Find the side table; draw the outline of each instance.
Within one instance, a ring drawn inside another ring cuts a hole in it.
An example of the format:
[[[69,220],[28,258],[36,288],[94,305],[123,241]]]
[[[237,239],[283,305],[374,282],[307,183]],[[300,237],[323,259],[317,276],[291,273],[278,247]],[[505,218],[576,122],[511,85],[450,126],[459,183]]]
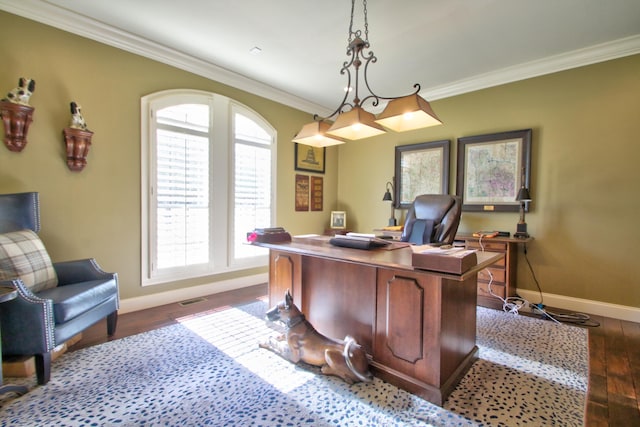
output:
[[[0,360],[0,393],[1,394],[7,393],[11,392],[20,395],[26,394],[28,390],[26,386],[10,385],[3,385],[2,365]],[[17,295],[17,290],[11,287],[0,286],[0,304],[11,300],[15,299]],[[2,354],[1,347],[1,336],[0,339],[0,359]]]
[[[504,253],[505,257],[498,262],[479,272],[478,275],[478,295],[477,304],[489,308],[502,309],[503,301],[489,293],[489,283],[493,277],[491,292],[503,299],[516,296],[517,282],[517,248],[519,244],[525,244],[534,239],[530,237],[525,238],[507,237],[482,238],[482,245],[479,238],[467,233],[460,233],[455,236],[455,240],[465,242],[465,247],[469,249],[484,250],[491,252],[497,252]],[[491,272],[490,276],[487,271]]]

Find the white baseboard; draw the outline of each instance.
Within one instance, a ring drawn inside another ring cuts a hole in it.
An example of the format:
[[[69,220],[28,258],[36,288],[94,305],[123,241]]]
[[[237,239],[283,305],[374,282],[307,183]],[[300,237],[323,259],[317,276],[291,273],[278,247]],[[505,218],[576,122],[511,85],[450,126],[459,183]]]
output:
[[[233,290],[265,283],[268,281],[268,273],[260,274],[216,282],[185,288],[148,295],[120,300],[120,307],[118,311],[121,314],[137,311],[158,306],[182,301],[214,294]]]
[[[577,298],[545,293],[543,293],[543,303],[547,306],[569,310],[575,312],[597,315],[640,323],[640,308]],[[536,303],[540,301],[540,293],[533,291],[518,289],[517,291],[518,295],[532,303]]]
[[[125,299],[120,301],[119,313],[122,314],[186,300],[261,284],[268,282],[268,273],[261,274],[185,288],[144,296]],[[543,293],[543,300],[545,305],[577,312],[603,316],[612,318],[640,323],[640,308],[589,300],[547,293]],[[539,292],[533,291],[518,289],[518,295],[532,303],[537,303],[540,299]]]

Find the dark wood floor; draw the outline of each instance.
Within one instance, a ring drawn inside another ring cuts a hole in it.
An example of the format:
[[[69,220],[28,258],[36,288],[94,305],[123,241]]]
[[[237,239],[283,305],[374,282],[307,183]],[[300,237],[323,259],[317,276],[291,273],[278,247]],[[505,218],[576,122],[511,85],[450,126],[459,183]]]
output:
[[[617,427],[630,426],[640,426],[640,324],[597,316],[590,316],[599,326],[589,328],[589,390],[585,424],[590,427],[605,426]],[[111,339],[116,339],[169,325],[176,323],[177,318],[225,306],[243,303],[264,297],[267,291],[266,284],[213,295],[205,300],[191,304],[183,305],[176,303],[122,315],[119,318],[117,332]],[[85,331],[81,340],[71,347],[71,351],[107,341],[106,332],[106,322],[103,321]]]

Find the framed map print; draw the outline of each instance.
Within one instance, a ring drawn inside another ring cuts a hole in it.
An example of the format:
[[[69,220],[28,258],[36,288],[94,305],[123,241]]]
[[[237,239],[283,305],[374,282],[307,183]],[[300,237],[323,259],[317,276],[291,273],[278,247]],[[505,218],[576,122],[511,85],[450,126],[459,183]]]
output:
[[[449,194],[449,162],[450,140],[437,141],[405,145],[395,147],[395,175],[396,183],[394,199],[396,208],[405,209],[409,208],[417,196],[423,194]]]
[[[530,187],[531,149],[532,129],[527,129],[500,133],[458,138],[458,145],[457,183],[456,194],[462,197],[463,204],[462,209],[466,211],[509,212],[519,212],[520,203],[515,200],[521,186]]]

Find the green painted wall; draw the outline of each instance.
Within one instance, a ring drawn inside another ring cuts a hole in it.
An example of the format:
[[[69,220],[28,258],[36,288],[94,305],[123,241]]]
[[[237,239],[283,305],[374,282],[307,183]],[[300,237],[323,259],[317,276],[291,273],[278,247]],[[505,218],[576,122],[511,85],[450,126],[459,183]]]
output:
[[[636,268],[640,230],[638,223],[640,208],[640,139],[640,54],[620,59],[522,81],[433,102],[433,107],[445,125],[403,134],[388,134],[382,137],[348,143],[339,147],[338,206],[348,212],[349,227],[364,233],[386,225],[390,209],[388,203],[381,201],[386,183],[394,174],[394,146],[446,139],[451,139],[450,192],[455,194],[456,176],[457,138],[527,128],[533,128],[532,155],[532,210],[526,216],[529,232],[535,239],[528,247],[528,255],[543,292],[640,308],[640,274]],[[495,230],[514,231],[519,218],[517,213],[463,213],[460,231]],[[521,253],[519,258],[518,287],[533,290],[537,289]]]
[[[119,272],[121,297],[127,298],[264,272],[266,268],[245,272],[236,272],[177,283],[140,287],[141,220],[140,187],[140,98],[147,94],[166,89],[187,88],[211,91],[236,99],[259,113],[277,129],[277,222],[296,234],[322,232],[335,205],[337,186],[337,148],[327,150],[326,172],[324,176],[324,212],[294,212],[294,153],[291,138],[311,115],[166,65],[0,11],[0,56],[4,65],[0,69],[0,93],[4,94],[16,86],[19,77],[33,78],[37,84],[31,103],[35,110],[28,136],[28,143],[22,152],[14,153],[0,146],[0,193],[39,191],[41,200],[42,238],[54,261],[95,257],[105,270]],[[81,104],[86,121],[94,134],[86,168],[81,172],[71,172],[66,165],[62,130],[70,123],[69,103],[73,100]]]
[[[456,138],[533,127],[532,194],[534,201],[526,219],[534,239],[527,254],[544,292],[612,303],[640,307],[640,275],[634,267],[640,231],[635,219],[640,210],[638,161],[640,157],[640,55],[558,73],[433,102],[432,106],[446,125],[424,130],[352,142],[327,149],[327,170],[324,175],[324,212],[294,212],[294,155],[291,137],[311,115],[163,64],[0,11],[1,46],[0,93],[12,89],[20,76],[35,78],[38,84],[31,103],[36,109],[27,147],[19,154],[0,147],[0,192],[40,191],[42,206],[42,237],[55,261],[95,256],[106,270],[119,272],[123,299],[241,276],[266,270],[232,273],[183,282],[141,288],[140,281],[140,96],[163,89],[188,88],[212,91],[237,99],[264,116],[278,130],[277,221],[294,234],[321,233],[328,223],[330,210],[346,210],[348,227],[363,233],[387,224],[389,205],[381,200],[387,182],[394,174],[394,146],[443,139],[452,140],[450,187],[455,192]],[[68,104],[72,99],[82,104],[89,127],[95,133],[86,169],[78,174],[67,170],[61,132],[69,121]],[[464,213],[460,230],[496,229],[514,231],[518,213]],[[537,290],[521,254],[518,281],[520,288]]]

